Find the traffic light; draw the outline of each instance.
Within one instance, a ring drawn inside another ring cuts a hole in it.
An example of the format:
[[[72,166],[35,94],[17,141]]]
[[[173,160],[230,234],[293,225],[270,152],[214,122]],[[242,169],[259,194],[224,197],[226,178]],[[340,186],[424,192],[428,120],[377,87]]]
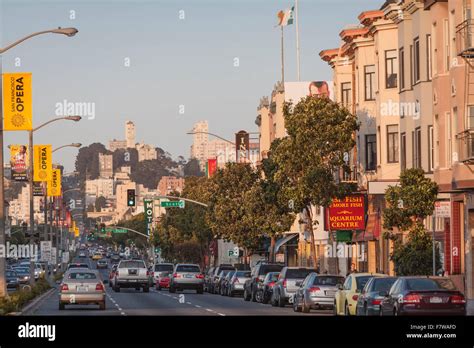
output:
[[[135,190],[133,189],[128,189],[127,192],[127,206],[132,207],[136,206],[135,205]]]

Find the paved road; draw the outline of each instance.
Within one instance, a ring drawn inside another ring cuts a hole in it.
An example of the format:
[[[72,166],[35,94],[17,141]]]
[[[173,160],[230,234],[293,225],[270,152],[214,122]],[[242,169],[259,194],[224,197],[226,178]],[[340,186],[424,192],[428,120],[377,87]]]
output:
[[[147,293],[133,289],[123,289],[118,293],[114,292],[107,283],[106,288],[107,293],[106,310],[99,310],[96,305],[84,306],[66,306],[66,310],[58,311],[58,294],[57,290],[49,296],[31,313],[26,313],[33,315],[95,315],[115,315],[119,316],[150,315],[158,316],[185,315],[233,316],[238,315],[298,315],[302,316],[315,315],[332,315],[332,311],[326,310],[312,311],[308,314],[294,312],[290,305],[283,308],[251,302],[246,302],[240,297],[228,297],[206,293],[197,295],[194,291],[187,291],[171,294],[166,290],[158,291],[153,288]],[[100,270],[103,279],[107,279],[108,270]],[[95,262],[89,261],[93,268],[95,268]]]

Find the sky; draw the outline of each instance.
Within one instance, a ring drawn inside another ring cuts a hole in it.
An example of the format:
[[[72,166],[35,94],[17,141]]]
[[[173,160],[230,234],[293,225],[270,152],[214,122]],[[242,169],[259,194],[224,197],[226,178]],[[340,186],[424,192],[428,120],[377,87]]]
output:
[[[91,112],[79,122],[60,121],[36,131],[34,140],[35,144],[52,144],[53,148],[72,143],[90,144],[98,141],[107,146],[109,139],[125,139],[124,124],[131,119],[136,125],[136,141],[159,146],[176,158],[181,155],[188,159],[193,137],[186,134],[198,120],[209,120],[209,131],[232,140],[235,132],[243,129],[252,132],[258,131],[255,121],[260,98],[271,94],[274,84],[281,79],[280,45],[280,30],[276,27],[278,11],[295,5],[293,0],[83,0],[0,0],[0,47],[5,46],[33,32],[60,27],[76,27],[79,31],[75,37],[53,34],[37,36],[8,51],[1,56],[3,72],[32,72],[33,90],[33,125],[37,126],[57,116],[62,110],[57,106],[65,103],[88,103]],[[299,25],[302,81],[331,80],[331,69],[318,55],[321,50],[337,47],[340,41],[339,34],[343,28],[358,23],[357,17],[362,11],[379,9],[384,0],[299,0]],[[285,26],[285,81],[296,81],[296,44],[295,25]],[[64,165],[67,171],[73,171],[77,149],[66,148],[54,153],[54,162]],[[9,159],[7,144],[27,144],[27,132],[4,132],[4,155]]]

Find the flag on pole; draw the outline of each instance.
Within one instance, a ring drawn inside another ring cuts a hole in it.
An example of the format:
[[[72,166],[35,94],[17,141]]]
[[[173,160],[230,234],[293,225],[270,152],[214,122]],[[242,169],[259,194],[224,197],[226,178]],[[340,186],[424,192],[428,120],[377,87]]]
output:
[[[290,8],[283,11],[284,10],[279,11],[277,15],[278,19],[278,26],[285,26],[293,24],[294,16],[294,6]]]

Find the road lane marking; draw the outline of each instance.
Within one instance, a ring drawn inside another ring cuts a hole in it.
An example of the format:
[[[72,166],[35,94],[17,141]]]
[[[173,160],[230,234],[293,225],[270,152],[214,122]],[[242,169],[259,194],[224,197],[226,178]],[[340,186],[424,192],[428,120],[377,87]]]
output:
[[[126,315],[122,310],[121,315],[125,315],[124,316]]]
[[[211,312],[216,312],[214,310],[206,308],[206,311]]]
[[[225,316],[225,314],[221,313],[216,313],[221,316]]]
[[[190,302],[189,302],[185,302],[189,305],[193,304]]]
[[[195,307],[199,308],[203,308],[201,306],[197,305],[195,305]]]

